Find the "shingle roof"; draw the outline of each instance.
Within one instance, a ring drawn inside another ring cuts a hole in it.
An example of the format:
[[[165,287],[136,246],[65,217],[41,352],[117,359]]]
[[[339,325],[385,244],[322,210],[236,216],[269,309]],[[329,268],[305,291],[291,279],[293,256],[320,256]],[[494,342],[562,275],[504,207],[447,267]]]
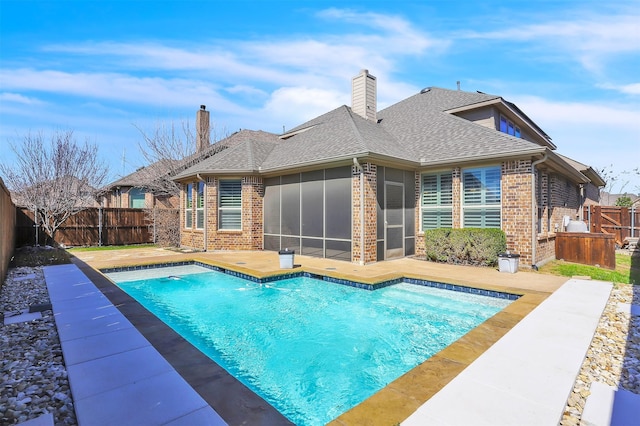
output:
[[[544,150],[538,144],[497,131],[445,112],[447,110],[499,98],[481,93],[473,93],[434,88],[430,88],[389,107],[377,113],[381,127],[397,138],[402,145],[424,164],[450,162],[495,156]]]
[[[510,156],[529,155],[544,152],[546,148],[536,143],[514,137],[454,115],[448,111],[494,101],[505,102],[499,96],[476,92],[465,92],[430,87],[377,113],[378,123],[367,120],[354,113],[350,108],[344,105],[292,129],[279,139],[276,135],[264,132],[242,131],[230,137],[236,139],[236,145],[187,169],[176,177],[180,179],[200,173],[261,172],[277,171],[331,162],[352,157],[383,157],[403,162],[412,162],[416,166],[454,163]]]
[[[199,162],[176,175],[175,179],[179,179],[201,173],[222,172],[251,173],[257,171],[272,150],[280,141],[277,135],[262,131],[242,130],[219,142],[228,145],[228,148]]]
[[[335,159],[372,154],[377,154],[395,157],[401,159],[410,159],[396,139],[375,123],[367,120],[352,112],[349,107],[342,106],[291,130],[290,134],[303,129],[309,129],[284,140],[275,147],[262,166],[265,170],[299,166],[300,165]]]

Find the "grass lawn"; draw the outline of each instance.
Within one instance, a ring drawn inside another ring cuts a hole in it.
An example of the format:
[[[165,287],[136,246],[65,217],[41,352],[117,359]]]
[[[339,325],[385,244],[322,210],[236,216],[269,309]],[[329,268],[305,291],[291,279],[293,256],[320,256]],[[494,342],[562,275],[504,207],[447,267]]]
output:
[[[101,251],[116,250],[130,249],[143,248],[156,247],[156,244],[137,244],[133,245],[118,245],[106,246],[84,247],[79,247],[67,249],[70,253],[77,252]]]
[[[616,270],[610,270],[598,267],[567,262],[558,260],[550,262],[541,267],[539,271],[543,273],[565,276],[588,276],[595,280],[610,281],[617,283],[634,284],[640,285],[640,256],[631,256],[623,254],[616,254]]]

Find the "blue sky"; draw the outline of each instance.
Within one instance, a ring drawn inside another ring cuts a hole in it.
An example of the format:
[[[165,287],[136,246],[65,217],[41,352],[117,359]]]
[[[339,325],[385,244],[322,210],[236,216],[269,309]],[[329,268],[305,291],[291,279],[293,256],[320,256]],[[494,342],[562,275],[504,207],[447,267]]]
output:
[[[199,105],[206,104],[218,134],[244,128],[279,133],[350,101],[350,79],[364,67],[378,78],[378,104],[379,110],[430,86],[455,89],[458,80],[463,90],[496,94],[514,103],[551,136],[560,153],[598,168],[606,167],[618,174],[640,166],[640,1],[446,1],[167,1],[77,1],[0,0],[0,158],[11,162],[10,141],[17,142],[29,131],[73,130],[79,139],[98,143],[101,155],[110,163],[112,180],[144,164],[137,148],[142,139],[138,128],[150,133],[162,122],[193,122]],[[630,179],[625,191],[640,192],[640,175],[622,175],[614,190]]]

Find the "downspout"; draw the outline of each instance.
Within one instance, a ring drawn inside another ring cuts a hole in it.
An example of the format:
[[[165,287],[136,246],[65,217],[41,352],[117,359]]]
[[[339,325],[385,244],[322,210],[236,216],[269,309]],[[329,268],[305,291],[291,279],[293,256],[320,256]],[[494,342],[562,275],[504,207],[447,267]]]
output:
[[[364,203],[364,172],[363,168],[358,161],[356,157],[353,158],[353,163],[359,172],[360,174],[360,224],[361,228],[360,239],[360,260],[359,265],[365,265],[364,245],[365,239],[364,234],[365,226]]]
[[[531,261],[533,270],[538,270],[538,268],[535,261],[536,257],[537,238],[536,225],[536,216],[534,213],[536,206],[535,174],[535,166],[547,160],[547,153],[545,152],[542,158],[538,160],[532,162],[532,168],[531,177],[532,187],[531,192],[532,196],[531,201],[532,234],[532,257]]]
[[[203,248],[205,252],[208,251],[208,245],[207,220],[208,210],[206,193],[207,189],[206,183],[199,173],[197,173],[196,176],[199,181],[205,182],[205,186],[204,189],[205,193],[203,195],[204,199],[203,216],[204,225],[203,233],[204,231],[203,240]],[[196,219],[197,221],[197,216]]]

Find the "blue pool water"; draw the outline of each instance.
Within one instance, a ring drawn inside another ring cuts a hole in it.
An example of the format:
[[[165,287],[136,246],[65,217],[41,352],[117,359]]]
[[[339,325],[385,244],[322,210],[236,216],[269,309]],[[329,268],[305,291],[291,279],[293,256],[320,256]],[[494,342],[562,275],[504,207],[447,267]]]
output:
[[[508,300],[402,283],[371,291],[304,277],[294,278],[261,284],[193,265],[188,266],[106,274],[120,287],[212,359],[266,400],[293,422],[300,425],[323,425],[356,405],[453,342],[509,304]]]

